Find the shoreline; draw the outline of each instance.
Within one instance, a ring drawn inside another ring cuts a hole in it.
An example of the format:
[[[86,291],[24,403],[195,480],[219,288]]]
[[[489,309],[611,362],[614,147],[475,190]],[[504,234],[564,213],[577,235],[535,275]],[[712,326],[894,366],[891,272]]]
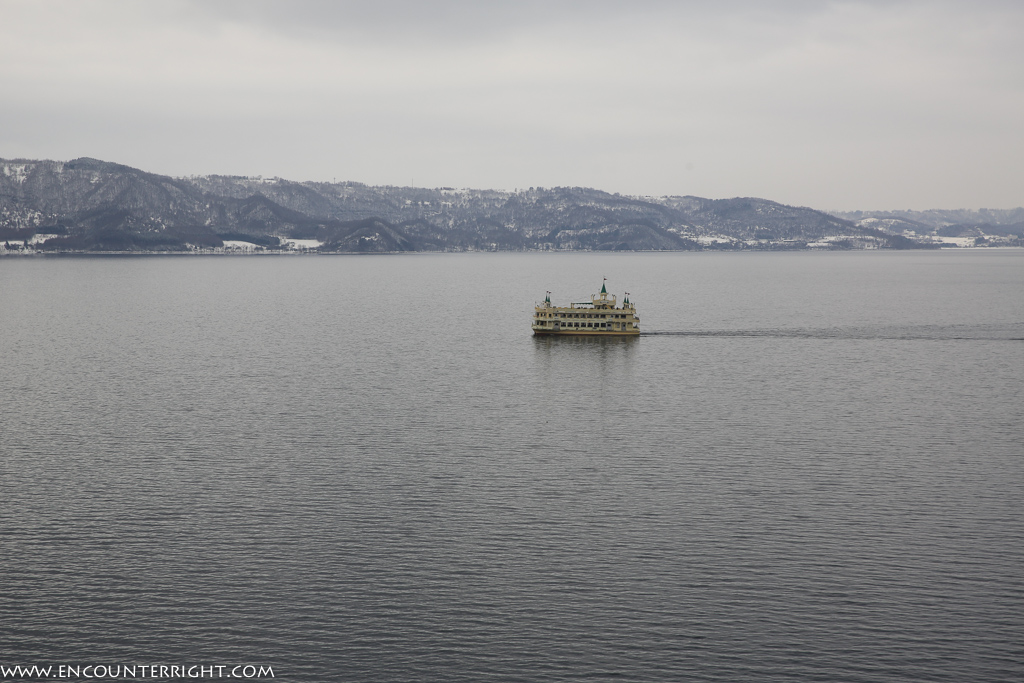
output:
[[[1024,246],[1009,245],[993,246],[943,246],[938,247],[902,249],[883,248],[861,249],[786,248],[780,249],[735,248],[731,249],[669,250],[559,250],[537,249],[511,250],[475,250],[350,252],[306,250],[184,251],[70,251],[53,252],[24,249],[8,250],[0,247],[0,258],[30,258],[35,257],[56,258],[97,257],[155,257],[160,256],[183,257],[227,257],[231,258],[260,257],[358,256],[374,256],[432,254],[574,254],[656,253],[660,254],[679,253],[844,253],[875,252],[947,252],[1024,250]]]

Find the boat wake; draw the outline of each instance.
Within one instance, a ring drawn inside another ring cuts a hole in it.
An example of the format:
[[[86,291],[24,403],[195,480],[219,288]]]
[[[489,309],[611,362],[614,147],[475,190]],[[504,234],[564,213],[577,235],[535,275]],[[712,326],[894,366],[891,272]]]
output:
[[[871,327],[768,329],[706,330],[688,330],[684,331],[664,330],[642,331],[641,336],[715,337],[722,338],[773,338],[855,340],[959,341],[1024,341],[1024,323],[1006,325],[978,325]]]

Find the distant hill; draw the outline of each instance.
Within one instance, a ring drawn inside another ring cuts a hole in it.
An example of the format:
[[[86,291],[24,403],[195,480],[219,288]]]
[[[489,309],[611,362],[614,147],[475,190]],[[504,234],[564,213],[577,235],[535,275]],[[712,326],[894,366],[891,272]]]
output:
[[[1007,244],[1024,247],[1024,207],[1004,210],[984,209],[930,210],[833,212],[836,216],[855,222],[858,226],[866,228],[874,227],[896,234],[916,239],[927,237],[946,244]]]
[[[489,190],[371,186],[353,182],[323,183],[229,176],[174,178],[90,158],[67,161],[0,160],[0,251],[81,252],[217,251],[221,250],[359,252],[498,250],[695,250],[704,249],[901,248],[930,246],[930,240],[907,236],[904,224],[868,222],[755,198],[709,200],[696,197],[631,197],[578,187],[534,188],[512,192]]]
[[[872,211],[832,212],[833,215],[852,221],[859,221],[867,218],[903,220],[936,228],[956,224],[978,224],[1003,225],[1024,224],[1024,208],[1002,210],[984,209],[973,210],[968,209],[915,211],[911,210],[899,211]]]

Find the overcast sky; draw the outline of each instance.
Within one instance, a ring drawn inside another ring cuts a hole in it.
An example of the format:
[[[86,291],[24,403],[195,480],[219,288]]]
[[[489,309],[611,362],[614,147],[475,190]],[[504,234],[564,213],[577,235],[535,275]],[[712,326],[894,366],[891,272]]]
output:
[[[761,197],[824,209],[1012,208],[1024,204],[1024,1],[922,2],[835,1],[585,2],[429,2],[174,1],[0,0],[0,157],[67,159],[88,155],[171,175],[219,173],[401,185],[500,188],[576,185],[629,194]]]

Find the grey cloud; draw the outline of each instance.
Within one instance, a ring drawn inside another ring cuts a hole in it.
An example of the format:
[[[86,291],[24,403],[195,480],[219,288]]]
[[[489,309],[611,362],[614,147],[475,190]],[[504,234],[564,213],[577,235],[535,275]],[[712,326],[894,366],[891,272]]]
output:
[[[86,154],[172,174],[217,172],[274,175],[303,179],[343,178],[368,182],[474,186],[587,185],[629,193],[767,196],[781,201],[838,209],[955,206],[1014,206],[1021,203],[1018,160],[1024,152],[1018,112],[1024,109],[1024,6],[1013,3],[874,2],[556,3],[401,2],[397,3],[273,2],[150,2],[19,3],[0,0],[0,88],[7,96],[0,113],[0,143],[7,156],[66,158]]]

